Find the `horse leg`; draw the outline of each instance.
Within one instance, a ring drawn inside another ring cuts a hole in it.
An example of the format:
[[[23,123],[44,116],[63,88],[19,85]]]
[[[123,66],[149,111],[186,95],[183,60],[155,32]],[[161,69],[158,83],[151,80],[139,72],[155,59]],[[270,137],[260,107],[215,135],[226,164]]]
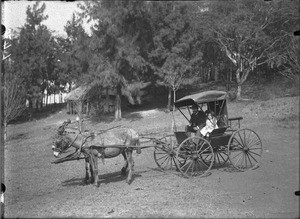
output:
[[[97,188],[98,186],[98,151],[96,150],[92,150],[91,156],[93,171],[94,180],[94,184]]]
[[[91,174],[90,180],[91,178],[90,182],[93,183],[95,179],[94,174],[93,168],[93,164],[92,161],[93,163],[92,158],[91,156],[89,164],[90,169],[89,167],[90,171],[90,176]]]
[[[134,163],[132,156],[132,151],[134,151],[130,148],[131,149],[126,149],[127,159],[128,164],[129,168],[129,171],[126,182],[129,184],[131,183],[133,173]]]
[[[88,182],[89,178],[89,172],[90,168],[89,159],[87,158],[85,158],[85,167],[86,173],[84,181],[84,183]]]
[[[128,162],[127,157],[124,149],[122,152],[122,156],[123,156],[125,161],[124,165],[121,170],[121,175],[124,176],[126,175],[126,171],[128,167]]]

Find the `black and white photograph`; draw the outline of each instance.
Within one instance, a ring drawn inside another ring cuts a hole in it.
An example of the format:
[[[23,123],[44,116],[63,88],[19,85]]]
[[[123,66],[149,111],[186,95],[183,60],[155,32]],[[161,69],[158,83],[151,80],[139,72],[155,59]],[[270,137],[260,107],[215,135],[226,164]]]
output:
[[[194,1],[98,0],[76,1],[12,1],[1,1],[1,53],[2,59],[0,68],[1,136],[0,140],[1,182],[1,218],[293,218],[299,218],[299,150],[300,0],[204,0]]]

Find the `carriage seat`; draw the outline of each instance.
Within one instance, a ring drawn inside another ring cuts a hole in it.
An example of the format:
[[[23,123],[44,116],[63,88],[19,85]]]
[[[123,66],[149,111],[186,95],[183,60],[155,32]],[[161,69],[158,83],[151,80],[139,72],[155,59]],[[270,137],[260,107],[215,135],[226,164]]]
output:
[[[174,132],[174,134],[176,138],[178,144],[180,144],[186,139],[189,137],[186,132],[182,131],[178,132]]]
[[[224,134],[228,127],[227,125],[226,127],[222,127],[215,129],[210,133],[210,137],[212,137],[219,136]]]

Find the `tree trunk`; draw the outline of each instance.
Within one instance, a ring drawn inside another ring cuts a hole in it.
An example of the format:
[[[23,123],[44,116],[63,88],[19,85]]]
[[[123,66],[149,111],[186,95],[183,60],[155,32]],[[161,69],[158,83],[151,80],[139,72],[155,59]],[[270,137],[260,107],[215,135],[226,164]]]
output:
[[[33,107],[33,103],[31,98],[28,99],[29,108],[31,111]]]
[[[4,139],[4,142],[6,142],[7,136],[7,125],[8,125],[5,119],[4,120],[3,125],[4,131],[3,129],[4,133],[3,132],[4,136],[3,134]]]
[[[105,113],[109,113],[110,111],[110,106],[109,108],[110,104],[109,95],[109,90],[110,89],[106,88],[106,102],[104,106],[104,111]]]
[[[40,103],[40,107],[42,110],[43,106],[43,98],[41,98]]]
[[[237,100],[241,100],[242,85],[241,76],[241,70],[239,67],[236,71],[236,78],[238,86],[237,89],[237,97],[236,95]]]
[[[116,99],[115,106],[115,120],[120,120],[122,118],[121,109],[121,86],[120,83],[117,87]]]
[[[219,79],[219,65],[216,65],[214,69],[214,77],[215,81],[218,81]]]
[[[86,114],[89,115],[90,109],[90,103],[88,99],[87,100],[87,105]]]
[[[238,84],[237,91],[237,98],[236,96],[237,100],[241,100],[241,99],[242,85],[240,84]]]
[[[171,88],[167,88],[169,89],[168,94],[168,103],[167,107],[168,111],[171,110],[171,95],[172,91]]]
[[[175,111],[175,107],[176,95],[176,91],[177,90],[173,89],[173,113]]]

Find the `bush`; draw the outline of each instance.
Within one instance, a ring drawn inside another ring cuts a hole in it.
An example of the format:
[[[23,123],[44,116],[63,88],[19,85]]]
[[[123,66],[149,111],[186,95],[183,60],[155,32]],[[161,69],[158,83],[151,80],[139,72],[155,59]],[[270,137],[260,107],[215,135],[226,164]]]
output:
[[[235,101],[237,97],[236,90],[231,90],[227,92],[228,94],[229,101]]]

